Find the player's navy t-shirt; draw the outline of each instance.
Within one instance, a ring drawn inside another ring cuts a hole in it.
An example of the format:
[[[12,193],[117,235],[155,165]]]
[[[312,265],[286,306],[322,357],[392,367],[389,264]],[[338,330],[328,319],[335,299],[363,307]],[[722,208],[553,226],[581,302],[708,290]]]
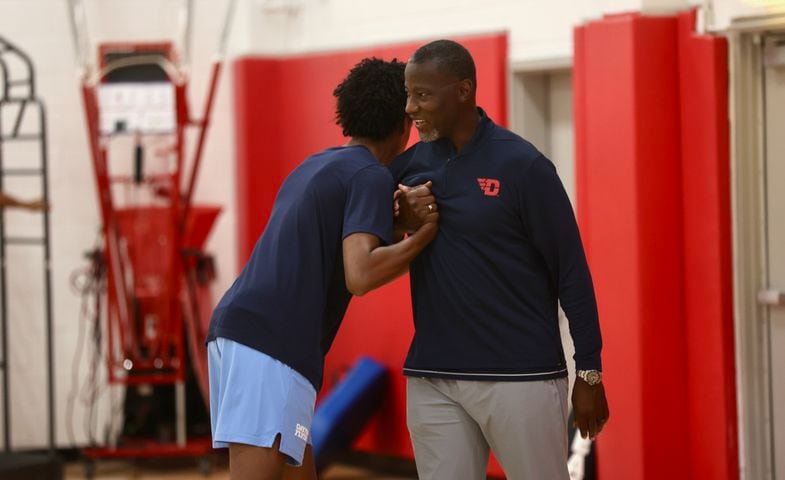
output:
[[[308,158],[289,175],[278,193],[269,221],[248,262],[236,280],[217,305],[210,323],[207,341],[223,337],[256,349],[288,365],[306,377],[318,392],[322,384],[323,360],[334,339],[351,297],[345,285],[342,255],[342,240],[350,234],[362,232],[377,235],[385,245],[392,242],[394,183],[390,174],[363,145],[327,149]]]

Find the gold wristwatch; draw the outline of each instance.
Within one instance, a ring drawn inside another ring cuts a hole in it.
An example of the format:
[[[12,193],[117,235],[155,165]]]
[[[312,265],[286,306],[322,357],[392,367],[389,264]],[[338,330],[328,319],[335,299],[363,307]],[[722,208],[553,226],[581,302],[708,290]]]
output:
[[[577,370],[576,375],[587,383],[592,386],[602,383],[602,372],[597,370]]]

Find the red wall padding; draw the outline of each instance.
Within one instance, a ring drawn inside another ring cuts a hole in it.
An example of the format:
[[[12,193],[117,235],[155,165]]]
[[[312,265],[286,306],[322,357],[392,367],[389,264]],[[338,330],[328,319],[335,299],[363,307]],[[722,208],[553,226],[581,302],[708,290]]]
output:
[[[582,96],[576,99],[583,117],[574,119],[581,132],[576,177],[580,189],[579,218],[597,292],[604,343],[603,361],[612,416],[599,442],[599,465],[602,478],[679,479],[686,464],[685,357],[682,313],[681,196],[678,111],[679,107],[678,77],[671,64],[677,56],[675,19],[624,15],[593,22],[577,30],[575,48],[581,70],[576,69],[574,77]]]
[[[334,123],[334,102],[332,91],[352,66],[364,57],[374,56],[405,61],[422,42],[358,50],[281,58],[247,57],[238,59],[234,65],[237,159],[237,194],[239,259],[241,269],[267,221],[275,195],[286,175],[308,155],[327,147],[344,143],[340,130]],[[327,361],[325,379],[327,389],[362,355],[369,355],[387,365],[391,371],[390,393],[383,410],[355,446],[360,449],[385,454],[411,457],[412,453],[405,421],[405,384],[401,369],[413,331],[407,277],[353,302]],[[506,125],[507,38],[505,33],[459,39],[473,54],[478,71],[478,102],[498,124]],[[491,472],[500,473],[495,465]]]
[[[684,207],[685,301],[690,459],[692,478],[736,479],[739,471],[738,458],[732,291],[732,261],[730,199],[730,151],[729,147],[727,43],[725,37],[694,34],[695,12],[679,15],[679,73],[681,94],[683,203]]]
[[[604,366],[612,417],[598,443],[600,477],[646,479],[737,478],[733,371],[728,194],[727,69],[723,39],[692,36],[692,12],[678,17],[611,16],[578,28],[575,33],[575,59],[576,169],[580,224],[595,282],[605,345]]]

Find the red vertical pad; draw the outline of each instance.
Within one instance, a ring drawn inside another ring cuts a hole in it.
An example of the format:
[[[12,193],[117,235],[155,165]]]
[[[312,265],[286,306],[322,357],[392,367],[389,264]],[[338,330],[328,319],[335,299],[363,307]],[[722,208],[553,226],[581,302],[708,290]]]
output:
[[[281,87],[281,62],[276,59],[246,58],[237,59],[233,65],[236,166],[237,231],[239,271],[246,262],[255,243],[266,224],[276,194],[283,178],[280,161],[283,147],[278,140],[285,126],[281,122],[280,114],[285,103],[279,94]]]
[[[678,75],[675,66],[677,51],[675,18],[626,15],[605,18],[577,29],[575,67],[577,178],[580,207],[579,219],[594,278],[605,345],[603,357],[612,418],[598,442],[599,473],[603,478],[668,479],[688,478],[686,431],[686,388],[682,285],[682,237]]]
[[[735,479],[739,477],[733,331],[730,206],[727,42],[724,37],[694,34],[695,11],[679,15],[679,75],[681,96],[684,226],[684,274],[687,356],[689,435],[692,478]]]
[[[425,41],[392,46],[282,58],[247,57],[238,59],[234,65],[236,135],[239,263],[242,268],[267,220],[277,191],[287,174],[307,156],[324,148],[346,143],[335,123],[333,90],[353,65],[365,57],[373,56],[404,61]],[[413,331],[408,279],[404,277],[393,284],[353,301],[346,319],[327,359],[325,371],[325,389],[329,388],[360,355],[369,355],[385,364],[392,373],[389,394],[381,412],[357,444],[358,448],[378,453],[411,457],[412,453],[405,421],[405,381],[400,373]],[[507,119],[507,40],[506,33],[457,39],[472,52],[476,63],[478,78],[478,102],[498,124],[506,125]],[[498,474],[501,470],[494,464],[490,472]]]

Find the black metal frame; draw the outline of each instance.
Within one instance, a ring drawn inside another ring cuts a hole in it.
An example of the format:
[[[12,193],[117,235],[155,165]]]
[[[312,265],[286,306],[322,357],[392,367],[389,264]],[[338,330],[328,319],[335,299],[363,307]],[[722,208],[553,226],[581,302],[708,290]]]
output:
[[[36,95],[35,71],[30,57],[9,41],[0,36],[0,80],[2,88],[0,92],[0,192],[3,191],[4,176],[40,176],[42,195],[45,204],[49,205],[48,187],[46,113],[44,104]],[[8,310],[6,280],[6,244],[43,246],[44,264],[44,277],[46,336],[48,415],[49,419],[48,432],[49,454],[55,456],[54,366],[53,361],[51,274],[50,220],[48,208],[41,213],[43,237],[7,237],[4,209],[0,207],[0,294],[2,298],[0,305],[0,329],[2,353],[0,360],[0,371],[2,371],[4,446],[6,453],[11,451],[10,397],[9,384],[8,323],[7,316]],[[3,169],[3,143],[14,141],[40,141],[40,168],[27,168]],[[28,106],[32,106],[38,110],[39,129],[38,133],[20,133],[24,116],[28,110]],[[13,56],[22,61],[26,67],[23,78],[12,78],[4,55]],[[2,109],[10,105],[18,105],[18,110],[10,132],[4,132],[2,124]],[[23,94],[14,94],[20,90],[24,90]]]

